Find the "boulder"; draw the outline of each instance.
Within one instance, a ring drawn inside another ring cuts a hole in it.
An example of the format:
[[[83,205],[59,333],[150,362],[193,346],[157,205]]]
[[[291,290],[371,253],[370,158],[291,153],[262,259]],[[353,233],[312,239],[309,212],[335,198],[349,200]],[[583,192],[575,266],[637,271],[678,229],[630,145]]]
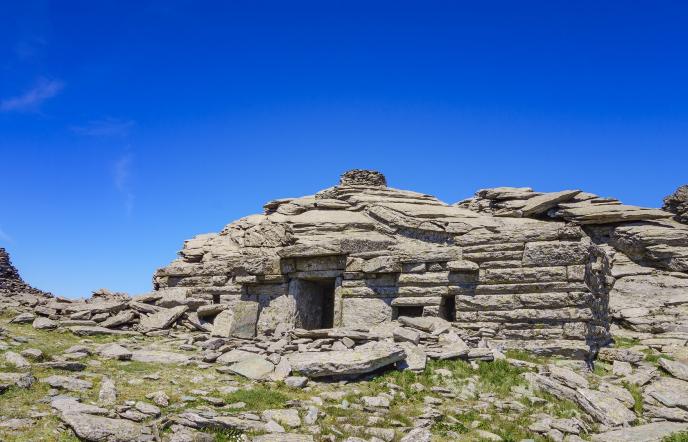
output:
[[[292,371],[311,378],[327,376],[361,374],[370,372],[402,360],[406,357],[403,347],[385,342],[372,342],[349,350],[322,352],[295,353],[288,356]]]
[[[675,219],[682,223],[688,224],[688,185],[682,185],[672,194],[664,198],[663,203],[663,210],[670,212],[675,214]]]
[[[681,362],[675,361],[670,360],[665,358],[660,358],[658,362],[661,367],[668,372],[673,376],[679,379],[684,381],[688,381],[688,365]]]
[[[58,327],[58,323],[50,319],[43,317],[37,317],[33,322],[32,327],[38,330],[50,330],[54,329]]]
[[[40,382],[49,384],[51,387],[56,388],[64,389],[69,391],[80,392],[89,391],[92,387],[92,383],[88,381],[66,376],[58,375],[54,375],[44,378],[40,379]]]
[[[260,380],[267,379],[274,370],[276,366],[261,356],[255,355],[229,366],[229,370],[234,373],[255,380]]]
[[[215,317],[213,324],[212,336],[225,337],[234,337],[248,339],[252,338],[256,336],[256,326],[258,321],[259,303],[250,301],[239,301],[228,309],[221,312]]]
[[[131,359],[135,361],[151,363],[172,364],[183,364],[188,362],[191,360],[191,356],[184,354],[164,351],[144,350],[133,350]]]
[[[120,345],[115,343],[106,344],[96,347],[96,353],[100,356],[108,359],[127,360],[132,359],[132,351],[131,351]]]
[[[142,317],[139,324],[139,331],[144,333],[169,328],[182,314],[188,310],[187,306],[183,305],[163,310],[148,316]]]
[[[120,419],[115,419],[87,414],[66,412],[62,414],[61,418],[64,423],[70,427],[81,440],[93,442],[146,442],[156,440],[149,428],[128,420]]]
[[[688,423],[663,422],[656,422],[648,424],[633,427],[615,430],[590,436],[592,442],[662,442],[666,437],[676,433],[688,430]]]
[[[647,386],[644,391],[644,394],[651,397],[668,407],[678,407],[688,410],[688,382],[673,378],[667,377],[662,377]]]

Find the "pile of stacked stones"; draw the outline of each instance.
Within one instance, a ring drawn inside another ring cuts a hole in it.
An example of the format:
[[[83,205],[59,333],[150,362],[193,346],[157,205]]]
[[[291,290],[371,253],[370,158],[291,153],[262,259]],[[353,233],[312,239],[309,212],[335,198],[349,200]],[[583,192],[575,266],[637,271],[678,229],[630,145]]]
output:
[[[39,305],[48,301],[53,295],[37,289],[24,282],[16,268],[12,263],[9,254],[4,248],[0,248],[0,310],[11,308],[15,310],[29,310]]]
[[[355,330],[370,341],[389,336],[400,318],[435,318],[449,322],[454,333],[471,348],[480,346],[502,351],[515,348],[587,359],[611,342],[610,332],[654,345],[688,343],[688,226],[675,221],[671,212],[624,205],[615,200],[575,190],[543,193],[526,188],[500,188],[479,190],[474,197],[451,206],[430,195],[388,188],[384,175],[374,171],[354,170],[343,174],[339,184],[307,197],[278,199],[265,204],[265,214],[248,216],[228,225],[219,234],[205,234],[186,241],[178,259],[155,273],[153,292],[133,297],[101,289],[85,302],[49,297],[25,289],[14,290],[34,308],[16,321],[34,321],[37,328],[69,327],[76,334],[123,333],[165,334],[173,326],[225,338],[258,339],[300,334],[299,329],[328,340],[340,330]]]
[[[92,354],[123,360],[196,365],[262,382],[282,381],[298,389],[315,380],[349,379],[372,375],[382,368],[422,371],[429,359],[461,359],[473,362],[500,359],[527,370],[528,387],[516,388],[509,403],[481,396],[483,406],[518,407],[517,398],[537,401],[532,392],[539,390],[576,403],[585,414],[565,419],[543,414],[530,427],[553,440],[577,441],[580,434],[598,431],[593,440],[643,440],[685,429],[688,421],[688,365],[678,361],[688,359],[688,227],[681,223],[679,204],[668,203],[672,212],[624,205],[615,200],[577,191],[542,193],[525,188],[482,189],[472,198],[450,206],[429,195],[389,188],[379,172],[355,170],[343,175],[339,185],[306,197],[276,200],[265,204],[265,213],[240,219],[216,234],[201,235],[186,242],[179,258],[154,274],[154,291],[134,297],[101,289],[85,301],[56,298],[25,285],[2,249],[2,305],[22,311],[11,321],[31,324],[38,329],[64,328],[78,335],[121,334],[121,343],[73,348],[48,360],[31,363],[36,354],[4,351],[5,360],[21,369],[32,365],[79,372],[87,367],[79,360]],[[104,433],[113,440],[158,440],[155,428],[136,423],[160,415],[160,410],[147,403],[124,404],[112,409],[86,404],[59,394],[51,399],[63,422],[85,441]],[[179,441],[195,439],[197,429],[226,428],[273,432],[275,423],[287,424],[294,416],[215,413],[188,411],[164,418]],[[571,358],[569,366],[537,364],[505,358],[506,349],[525,349],[543,355],[559,354]],[[135,342],[139,335],[184,339],[179,352],[143,348]],[[83,379],[57,375],[40,380],[58,389],[78,391],[91,388]],[[429,440],[428,424],[438,417],[431,400],[410,441]],[[0,373],[0,391],[13,384],[24,389],[35,381],[29,373]],[[583,375],[594,357],[611,367],[612,374],[591,381]],[[646,361],[642,351],[667,353],[677,360],[659,359],[660,370]],[[613,348],[610,335],[634,339],[638,345],[629,349]],[[391,386],[389,393],[365,399],[374,410],[396,393]],[[102,379],[100,396],[106,404],[111,384]],[[631,397],[626,385],[637,386],[641,397]],[[645,411],[642,416],[633,411],[640,399]],[[291,440],[281,434],[257,440]],[[451,399],[460,392],[437,390]],[[310,435],[300,435],[293,440],[314,440]],[[388,433],[370,435],[386,441]],[[625,428],[640,419],[642,425]]]

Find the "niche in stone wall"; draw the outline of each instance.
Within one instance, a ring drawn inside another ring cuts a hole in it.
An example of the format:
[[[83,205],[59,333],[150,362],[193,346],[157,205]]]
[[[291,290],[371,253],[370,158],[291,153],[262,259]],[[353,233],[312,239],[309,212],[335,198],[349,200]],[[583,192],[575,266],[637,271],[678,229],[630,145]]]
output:
[[[294,297],[296,305],[299,326],[308,330],[326,328],[332,328],[334,324],[335,290],[336,278],[303,279],[297,278],[290,281],[290,292]]]

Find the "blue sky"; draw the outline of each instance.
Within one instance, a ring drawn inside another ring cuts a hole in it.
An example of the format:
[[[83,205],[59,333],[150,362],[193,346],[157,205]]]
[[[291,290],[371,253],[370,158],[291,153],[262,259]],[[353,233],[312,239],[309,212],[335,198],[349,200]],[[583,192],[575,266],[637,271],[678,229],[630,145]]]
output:
[[[138,294],[150,289],[153,271],[172,260],[186,238],[219,229],[236,218],[259,211],[269,199],[309,194],[336,183],[340,173],[353,167],[383,170],[391,186],[433,193],[449,203],[463,199],[479,188],[502,185],[530,186],[543,191],[578,188],[645,206],[660,206],[662,197],[688,181],[688,3],[679,1],[398,1],[144,1],[28,1],[0,1],[0,244],[7,248],[24,277],[35,286],[69,297],[86,296],[99,286]]]

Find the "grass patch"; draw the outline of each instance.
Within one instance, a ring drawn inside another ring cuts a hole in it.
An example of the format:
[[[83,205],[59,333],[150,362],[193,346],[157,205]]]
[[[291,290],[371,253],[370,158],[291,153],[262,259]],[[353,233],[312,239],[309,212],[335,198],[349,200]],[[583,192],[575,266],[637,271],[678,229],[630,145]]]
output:
[[[521,350],[510,349],[505,352],[505,356],[510,359],[514,359],[532,363],[545,364],[551,362],[552,357],[539,356],[527,351]]]
[[[680,433],[675,433],[666,437],[662,439],[662,442],[688,442],[688,432],[678,432]]]
[[[640,389],[637,385],[626,382],[623,382],[623,386],[627,389],[634,399],[634,404],[633,409],[637,415],[637,416],[642,417],[643,413],[643,403],[644,403],[642,394]]]
[[[636,338],[635,338],[614,337],[613,339],[615,348],[630,348],[635,346],[640,345],[640,340]]]
[[[221,430],[217,430],[208,434],[213,434],[215,442],[240,442],[242,439],[243,432],[237,429],[225,429]]]
[[[656,364],[660,361],[658,360],[662,358],[670,360],[674,360],[674,358],[668,355],[660,353],[661,354],[654,354],[649,352],[652,350],[644,350],[645,355],[644,360],[651,363]]]
[[[480,378],[480,383],[483,388],[496,393],[502,396],[507,396],[510,392],[512,387],[526,383],[521,375],[525,370],[513,366],[504,360],[496,360],[491,362],[480,362],[478,368],[477,373]]]
[[[222,396],[227,403],[244,402],[247,410],[262,411],[267,409],[284,408],[290,397],[280,391],[260,386],[256,386],[251,389],[244,389]]]

